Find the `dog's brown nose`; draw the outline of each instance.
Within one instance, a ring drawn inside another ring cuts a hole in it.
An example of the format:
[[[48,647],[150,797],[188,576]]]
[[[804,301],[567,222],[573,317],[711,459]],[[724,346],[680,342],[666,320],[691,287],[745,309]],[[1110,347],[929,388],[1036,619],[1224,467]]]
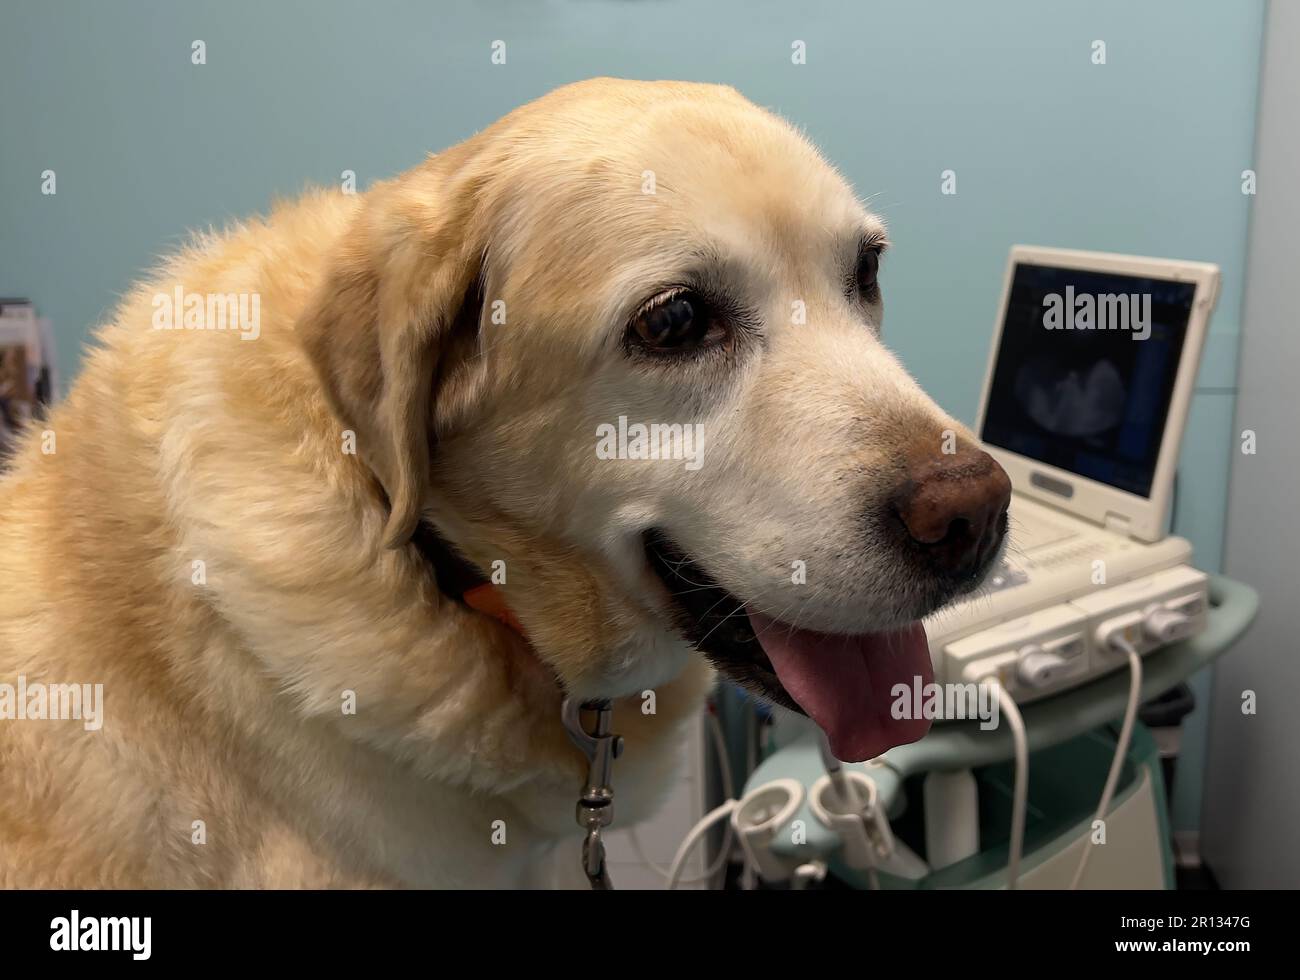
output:
[[[989,454],[973,447],[963,445],[957,453],[930,459],[915,467],[893,500],[893,507],[913,541],[919,545],[938,571],[958,579],[980,573],[1000,544],[1006,528],[1006,515],[1010,500],[1011,484],[1006,472]]]

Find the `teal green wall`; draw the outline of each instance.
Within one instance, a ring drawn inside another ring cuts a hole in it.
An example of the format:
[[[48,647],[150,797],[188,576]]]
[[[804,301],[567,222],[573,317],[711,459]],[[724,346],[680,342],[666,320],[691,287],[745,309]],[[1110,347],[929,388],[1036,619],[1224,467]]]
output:
[[[887,337],[926,387],[957,416],[973,419],[1007,248],[1016,241],[1217,261],[1224,270],[1223,290],[1186,442],[1178,530],[1192,538],[1204,568],[1219,566],[1249,201],[1238,177],[1251,163],[1263,0],[1063,3],[1026,0],[923,2],[671,2],[667,0],[448,3],[227,0],[220,2],[6,2],[0,18],[0,294],[29,295],[54,321],[65,373],[74,368],[85,337],[131,280],[191,229],[222,223],[353,169],[362,183],[398,172],[558,84],[599,74],[728,82],[799,124],[890,222],[895,246],[884,269]],[[1196,720],[1177,791],[1178,824],[1196,825],[1204,727]],[[507,64],[491,65],[489,45],[498,38],[507,42]],[[957,195],[940,195],[940,171],[957,171]],[[56,170],[58,195],[41,196],[40,173]],[[190,65],[190,44],[206,41],[207,65]],[[791,65],[791,41],[807,43],[807,65]],[[1107,44],[1107,65],[1091,64],[1091,42]]]

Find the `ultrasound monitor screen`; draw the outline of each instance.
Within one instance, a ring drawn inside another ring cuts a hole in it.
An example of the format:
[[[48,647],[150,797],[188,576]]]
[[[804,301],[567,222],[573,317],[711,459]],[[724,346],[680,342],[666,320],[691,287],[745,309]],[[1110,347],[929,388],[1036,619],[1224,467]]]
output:
[[[1186,337],[1196,284],[1083,270],[1018,263],[1014,270],[981,436],[986,443],[1143,497],[1149,497]]]

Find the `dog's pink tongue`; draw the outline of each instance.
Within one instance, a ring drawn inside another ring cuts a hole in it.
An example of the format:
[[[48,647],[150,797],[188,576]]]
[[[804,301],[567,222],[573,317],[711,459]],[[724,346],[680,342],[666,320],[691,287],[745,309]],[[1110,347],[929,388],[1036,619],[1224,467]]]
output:
[[[919,740],[930,729],[930,720],[923,718],[895,718],[892,709],[897,697],[894,685],[905,684],[908,694],[903,702],[906,715],[915,714],[912,693],[915,683],[923,686],[933,682],[933,671],[924,628],[919,621],[899,630],[851,637],[829,635],[798,629],[755,612],[748,613],[752,628],[785,689],[827,735],[832,753],[842,761],[855,762],[873,758],[893,747]]]

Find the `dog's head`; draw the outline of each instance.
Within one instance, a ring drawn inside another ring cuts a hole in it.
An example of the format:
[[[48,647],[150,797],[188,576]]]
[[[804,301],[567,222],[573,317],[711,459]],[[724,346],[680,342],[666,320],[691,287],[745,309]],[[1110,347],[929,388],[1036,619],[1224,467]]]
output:
[[[880,712],[893,681],[930,676],[919,618],[979,583],[1002,544],[1009,488],[1005,473],[920,389],[881,342],[883,227],[802,136],[731,89],[705,85],[598,80],[562,88],[394,181],[375,187],[300,328],[335,408],[385,493],[388,545],[404,546],[423,516],[480,568],[504,573],[503,592],[539,655],[578,697],[630,694],[664,683],[699,649],[726,673],[778,703],[806,710],[827,730],[841,758],[861,758],[920,735],[926,722],[901,729]]]

